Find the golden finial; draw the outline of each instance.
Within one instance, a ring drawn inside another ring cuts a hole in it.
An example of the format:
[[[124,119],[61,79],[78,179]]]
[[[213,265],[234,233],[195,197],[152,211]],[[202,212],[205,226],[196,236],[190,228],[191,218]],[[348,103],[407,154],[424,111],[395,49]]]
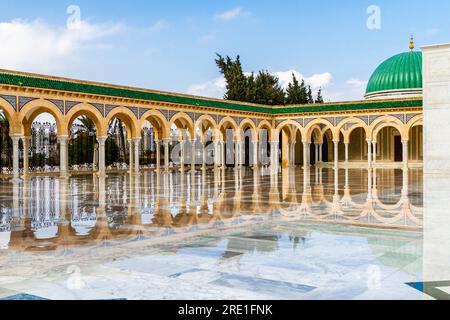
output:
[[[413,51],[415,47],[414,41],[414,37],[412,35],[410,39],[410,43],[409,47],[411,51]]]

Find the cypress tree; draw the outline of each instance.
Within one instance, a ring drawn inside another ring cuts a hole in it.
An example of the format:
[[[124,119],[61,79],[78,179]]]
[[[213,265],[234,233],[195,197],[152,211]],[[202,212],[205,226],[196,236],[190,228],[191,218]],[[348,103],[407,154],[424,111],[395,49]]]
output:
[[[316,103],[324,103],[324,101],[322,95],[322,89],[320,88],[317,93]]]
[[[314,103],[314,99],[313,99],[311,86],[308,86],[307,93],[307,102],[308,104],[312,104]]]
[[[302,85],[301,87],[297,79],[294,74],[292,74],[293,80],[292,78],[292,83],[289,83],[286,93],[286,104],[300,104],[304,103],[304,98],[303,94],[304,88],[304,81],[302,81]]]

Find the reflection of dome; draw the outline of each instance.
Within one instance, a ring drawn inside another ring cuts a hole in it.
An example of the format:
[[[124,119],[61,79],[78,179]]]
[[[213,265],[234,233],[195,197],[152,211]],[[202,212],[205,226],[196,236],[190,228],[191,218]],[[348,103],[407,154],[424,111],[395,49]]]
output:
[[[7,231],[9,232],[0,232],[0,250],[7,250],[9,248],[9,244],[11,235],[11,232]]]
[[[34,234],[37,240],[42,240],[51,239],[56,237],[58,232],[58,226],[54,225],[56,226],[50,226],[36,229],[34,232]]]
[[[411,51],[396,55],[383,62],[375,71],[372,75],[367,86],[366,95],[365,94],[366,99],[397,98],[412,96],[422,96],[422,52]],[[410,48],[414,49],[414,44],[412,41]]]
[[[71,227],[74,229],[77,236],[84,236],[89,235],[90,231],[96,226],[97,220],[95,215],[93,218],[74,220],[71,221]]]

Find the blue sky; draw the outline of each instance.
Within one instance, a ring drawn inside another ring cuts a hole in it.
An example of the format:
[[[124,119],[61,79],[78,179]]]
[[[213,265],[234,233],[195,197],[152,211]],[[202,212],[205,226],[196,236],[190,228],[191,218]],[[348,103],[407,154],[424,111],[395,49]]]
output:
[[[244,1],[207,0],[184,1],[178,0],[152,1],[46,1],[2,0],[0,4],[0,68],[42,73],[170,91],[220,97],[223,93],[223,84],[214,62],[216,52],[229,55],[241,54],[245,71],[270,70],[286,82],[293,70],[315,87],[324,87],[326,100],[350,100],[362,98],[366,82],[377,65],[390,56],[408,50],[409,36],[413,33],[418,47],[425,44],[450,42],[450,24],[447,16],[450,11],[450,2],[444,0],[348,1],[276,1],[272,0]],[[368,30],[366,23],[368,18],[367,9],[370,5],[378,5],[381,15],[381,30]],[[70,16],[66,11],[71,4],[80,7],[81,23],[78,29],[68,28],[67,21]]]

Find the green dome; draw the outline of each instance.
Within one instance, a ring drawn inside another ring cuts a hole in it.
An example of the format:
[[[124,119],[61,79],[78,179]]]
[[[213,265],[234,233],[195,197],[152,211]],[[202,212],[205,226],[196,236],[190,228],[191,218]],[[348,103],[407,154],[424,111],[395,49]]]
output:
[[[407,52],[396,55],[383,62],[375,71],[369,80],[366,92],[366,95],[372,95],[377,92],[396,91],[410,91],[411,89],[422,90],[422,53],[411,51],[412,52]]]

